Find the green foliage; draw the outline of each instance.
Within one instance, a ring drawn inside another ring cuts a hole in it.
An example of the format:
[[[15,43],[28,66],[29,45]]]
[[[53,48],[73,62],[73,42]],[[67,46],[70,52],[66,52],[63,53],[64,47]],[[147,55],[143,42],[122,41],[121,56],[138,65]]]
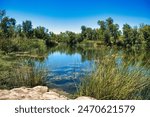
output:
[[[16,37],[24,38],[25,36],[25,35],[22,30],[22,25],[20,24],[18,25],[17,25],[15,29],[16,33]]]
[[[148,48],[150,48],[150,25],[144,25],[142,29],[141,30],[142,36],[144,37],[141,37],[145,39],[144,40],[146,43]]]
[[[77,42],[76,38],[76,34],[72,32],[67,31],[66,33],[68,37],[67,43],[71,45],[71,46],[76,44]]]
[[[77,45],[78,43],[87,42],[83,40],[100,41],[105,45],[110,46],[116,45],[117,46],[128,48],[146,48],[144,47],[150,48],[150,26],[142,24],[139,28],[137,27],[132,28],[129,24],[125,24],[123,25],[123,29],[122,33],[119,29],[119,25],[114,23],[113,19],[110,17],[105,20],[106,21],[100,20],[96,23],[101,27],[95,29],[89,28],[91,27],[81,26],[81,33],[75,33],[70,31],[62,32],[59,34],[55,34],[52,32],[47,32],[49,31],[45,27],[39,26],[35,28],[32,28],[32,22],[28,20],[22,22],[22,24],[16,25],[16,21],[14,18],[10,18],[7,16],[5,16],[6,14],[5,10],[0,10],[0,40],[2,40],[0,44],[0,48],[5,51],[8,52],[14,51],[25,50],[24,45],[22,42],[23,49],[18,48],[18,42],[16,46],[11,40],[15,38],[20,38],[20,43],[22,38],[23,39],[31,39],[31,43],[33,38],[38,39],[44,40],[46,41],[45,45],[50,46],[57,45],[57,43],[64,43],[71,46]],[[6,40],[9,42],[2,41],[7,39],[12,39],[10,40]],[[40,47],[44,48],[44,46],[40,46]],[[27,48],[29,47],[27,44]],[[28,45],[32,45],[33,44],[30,44]],[[45,50],[43,49],[44,50],[39,50],[41,51]]]
[[[116,63],[115,55],[111,55],[113,56],[106,56],[100,59],[100,63],[97,64],[98,67],[91,77],[88,77],[83,80],[80,85],[78,95],[83,96],[89,96],[93,97],[97,99],[102,99],[106,100],[106,99],[110,100],[115,99],[115,100],[126,99],[126,100],[133,99],[150,99],[150,92],[148,92],[150,89],[150,82],[149,75],[145,73],[142,69],[140,70],[138,64],[134,64],[130,63],[130,60],[127,64],[123,64],[120,66],[119,67]],[[131,70],[131,64],[136,68],[133,70]]]
[[[24,34],[25,34],[27,38],[32,38],[33,36],[32,22],[28,20],[24,21],[23,21],[22,25]]]
[[[0,10],[0,22],[6,14],[6,11],[4,10]]]
[[[10,69],[6,68],[8,69],[4,71],[0,71],[0,88],[8,88],[6,89],[10,88],[19,87],[23,86],[32,87],[39,85],[45,85],[45,80],[47,76],[47,71],[46,67],[40,65],[39,67],[39,65],[35,65],[35,61],[34,63],[31,59],[27,60],[21,60],[15,65],[8,68]]]
[[[80,40],[81,42],[80,38],[80,34],[76,34],[76,33],[69,31],[64,32],[62,33],[61,31],[61,33],[57,35],[53,33],[51,33],[50,39],[53,40],[58,41],[60,43],[65,43],[71,46],[72,46],[76,45]]]
[[[40,39],[44,39],[48,38],[48,29],[47,29],[44,27],[38,26],[40,27],[38,27],[34,29],[34,33],[35,37]]]
[[[0,24],[0,28],[2,32],[2,37],[6,38],[10,38],[13,37],[15,30],[14,32],[15,23],[16,25],[16,20],[13,18],[4,17],[1,22]]]
[[[14,38],[16,39],[11,39],[3,40],[5,39],[0,40],[0,50],[7,52],[5,53],[16,52],[23,52],[27,51],[31,52],[35,50],[37,54],[43,53],[45,52],[47,48],[45,44],[45,41],[43,40],[33,39],[29,39],[31,40],[26,39]]]
[[[98,37],[97,33],[98,35],[97,31],[98,33],[98,30],[90,28],[91,27],[81,26],[81,31],[82,29],[81,34],[81,35],[80,39],[81,37],[80,42],[84,40],[98,40],[99,37]]]
[[[111,45],[113,44],[114,45],[118,42],[120,34],[119,27],[119,25],[118,24],[114,24],[113,21],[113,20],[110,16],[107,20],[106,18],[106,21],[100,21],[99,19],[98,24],[100,27],[99,32],[98,30],[100,40],[103,40],[105,44],[110,46]]]

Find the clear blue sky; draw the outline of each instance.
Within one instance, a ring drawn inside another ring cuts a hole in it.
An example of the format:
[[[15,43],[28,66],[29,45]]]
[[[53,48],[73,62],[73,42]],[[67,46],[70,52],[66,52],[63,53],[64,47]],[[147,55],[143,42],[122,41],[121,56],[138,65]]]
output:
[[[81,25],[85,25],[93,28],[97,28],[98,27],[97,22],[99,20],[104,20],[109,17],[111,17],[114,19],[115,23],[118,23],[121,27],[124,23],[128,23],[133,26],[137,25],[137,26],[141,23],[150,24],[150,0],[0,0],[0,9],[4,9],[7,11],[7,15],[16,19],[18,24],[25,20],[31,20],[33,24],[34,27],[41,25],[56,33],[63,32],[67,30],[73,31],[76,32],[80,32],[80,29]]]

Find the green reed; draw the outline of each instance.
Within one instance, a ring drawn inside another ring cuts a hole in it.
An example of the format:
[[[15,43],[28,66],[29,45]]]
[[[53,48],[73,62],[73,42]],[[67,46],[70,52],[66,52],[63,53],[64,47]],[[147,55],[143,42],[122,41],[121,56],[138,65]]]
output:
[[[81,83],[79,87],[79,91],[77,93],[78,95],[83,96],[89,96],[93,97],[97,99],[104,100],[121,100],[140,99],[150,99],[150,72],[148,68],[148,70],[144,69],[143,70],[144,66],[143,65],[141,69],[140,63],[134,63],[134,65],[131,61],[125,62],[122,61],[119,65],[117,62],[117,59],[118,57],[114,55],[108,55],[103,57],[96,63],[97,69],[92,75],[84,79]]]
[[[46,68],[45,66],[40,64],[36,64],[33,60],[29,59],[23,60],[24,59],[20,60],[14,65],[10,67],[7,70],[0,72],[0,87],[3,88],[7,88],[7,89],[9,88],[20,87],[22,86],[31,87],[39,85],[45,85],[45,81],[48,73]]]

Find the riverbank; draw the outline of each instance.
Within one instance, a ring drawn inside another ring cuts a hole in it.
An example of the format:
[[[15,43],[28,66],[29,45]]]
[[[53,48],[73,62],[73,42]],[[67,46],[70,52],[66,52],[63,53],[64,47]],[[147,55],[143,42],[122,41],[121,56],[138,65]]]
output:
[[[9,90],[0,90],[0,100],[73,100],[67,96],[68,95],[63,94],[51,89],[47,89],[49,88],[45,86],[35,86],[37,87],[30,88],[24,87],[16,88]],[[82,96],[80,97],[75,98],[75,100],[93,100],[93,98],[89,97]]]

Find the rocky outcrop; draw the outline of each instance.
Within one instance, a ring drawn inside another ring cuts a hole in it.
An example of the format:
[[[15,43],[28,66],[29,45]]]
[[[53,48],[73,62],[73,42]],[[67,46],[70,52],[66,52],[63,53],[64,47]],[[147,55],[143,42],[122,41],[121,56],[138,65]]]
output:
[[[91,97],[82,96],[75,99],[76,100],[95,100],[95,99]]]
[[[11,90],[0,90],[0,100],[69,100],[69,98],[67,96],[60,94],[55,91],[47,89],[49,88],[45,86],[37,86],[33,88],[20,87],[22,88],[15,88]],[[93,100],[93,98],[89,97],[85,97],[84,96],[76,98],[76,100]]]

